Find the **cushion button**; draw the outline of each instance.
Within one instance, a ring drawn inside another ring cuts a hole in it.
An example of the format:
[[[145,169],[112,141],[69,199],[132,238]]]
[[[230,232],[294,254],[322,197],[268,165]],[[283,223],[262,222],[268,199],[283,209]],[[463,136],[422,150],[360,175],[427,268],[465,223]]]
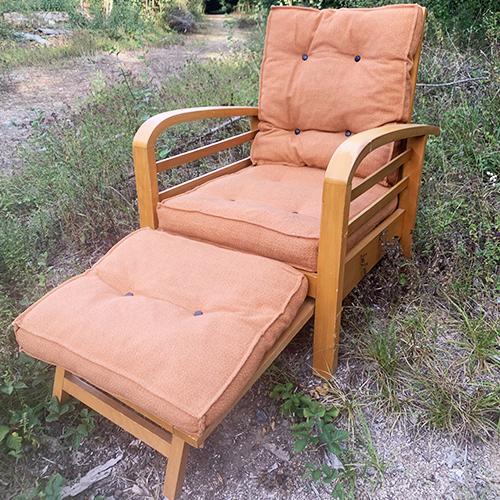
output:
[[[308,56],[307,54],[303,54],[302,56],[302,60],[304,61],[308,60]]]
[[[199,310],[195,310],[197,311],[194,311],[193,315],[195,316],[199,316],[203,315],[203,311]]]
[[[359,62],[361,60],[361,56],[360,55],[356,55],[354,58],[355,62]]]
[[[348,137],[352,135],[352,132],[350,130],[346,130],[345,132],[345,136]]]
[[[134,296],[134,293],[129,291],[130,292],[127,292],[123,295],[126,296]]]
[[[296,128],[294,132],[295,132],[296,135],[299,135],[301,132],[302,131],[298,128]]]

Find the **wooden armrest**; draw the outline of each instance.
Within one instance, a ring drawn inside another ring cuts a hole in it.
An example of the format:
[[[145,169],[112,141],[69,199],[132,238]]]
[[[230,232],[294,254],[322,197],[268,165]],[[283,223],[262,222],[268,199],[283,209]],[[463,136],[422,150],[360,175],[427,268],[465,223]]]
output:
[[[240,106],[215,106],[211,107],[186,108],[170,111],[158,114],[150,118],[143,123],[135,134],[133,141],[133,149],[147,149],[154,146],[160,134],[173,125],[185,122],[214,118],[219,118],[241,116],[245,116],[256,117],[258,113],[258,107]]]
[[[325,179],[326,183],[346,184],[350,185],[355,172],[360,162],[372,151],[385,144],[395,141],[431,135],[439,135],[440,129],[434,126],[417,124],[389,124],[381,127],[370,129],[352,136],[341,144],[337,149],[333,155],[326,170]]]
[[[194,160],[244,143],[252,140],[256,133],[258,109],[254,107],[221,106],[217,107],[209,107],[189,108],[170,111],[153,116],[144,122],[135,134],[133,141],[133,156],[141,227],[157,228],[158,223],[156,212],[156,205],[160,199],[159,195],[157,173],[163,170],[175,167]],[[208,146],[204,146],[190,152],[177,155],[157,163],[155,148],[157,140],[160,134],[173,125],[185,122],[226,117],[250,117],[252,131],[238,135],[230,139],[223,140]],[[245,163],[240,162],[236,165],[225,167],[226,171],[243,167]],[[204,180],[214,177],[214,173],[205,175]],[[219,174],[223,173],[221,168]]]
[[[405,210],[405,230],[408,235],[414,224],[421,170],[426,139],[428,135],[438,135],[441,131],[435,126],[412,124],[392,124],[368,130],[354,135],[341,144],[332,156],[326,171],[323,189],[318,265],[317,301],[326,301],[320,307],[333,307],[328,302],[328,289],[342,289],[347,240],[348,236],[358,229],[386,204],[399,196],[399,206]],[[407,149],[369,176],[355,188],[351,189],[352,180],[359,164],[370,152],[387,143],[408,139]],[[403,170],[402,178],[383,195],[368,206],[350,222],[349,217],[351,200],[359,196],[385,177],[400,168]],[[338,294],[336,308],[339,312],[343,294]],[[409,247],[405,240],[403,246]]]

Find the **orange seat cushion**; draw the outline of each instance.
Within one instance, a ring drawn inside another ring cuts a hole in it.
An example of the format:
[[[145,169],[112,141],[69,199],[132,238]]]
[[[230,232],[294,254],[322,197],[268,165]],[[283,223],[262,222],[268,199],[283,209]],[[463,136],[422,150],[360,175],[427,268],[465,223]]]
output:
[[[265,45],[261,70],[259,108],[259,131],[253,143],[251,155],[255,164],[281,164],[325,168],[336,148],[350,135],[392,122],[408,122],[411,114],[411,83],[410,74],[424,25],[424,11],[419,5],[393,5],[379,8],[324,10],[300,7],[273,7],[268,18]],[[365,177],[389,160],[393,146],[387,145],[371,153],[359,166],[357,176]]]
[[[186,432],[197,435],[231,408],[271,347],[294,318],[307,293],[307,281],[301,273],[282,263],[217,247],[148,229],[143,229],[129,235],[116,245],[90,270],[64,283],[26,310],[14,322],[17,340],[22,350],[34,357],[62,367],[115,396],[125,399]]]
[[[262,165],[243,169],[236,173],[214,179],[186,193],[162,201],[157,208],[160,229],[282,261],[308,271],[316,271],[324,174],[323,170],[305,167],[292,167],[280,165]],[[352,247],[396,208],[397,200],[393,200],[348,238],[348,248]],[[370,204],[385,193],[390,188],[380,185],[376,185],[351,203],[350,218],[354,217]],[[363,179],[355,176],[353,186],[358,185]]]

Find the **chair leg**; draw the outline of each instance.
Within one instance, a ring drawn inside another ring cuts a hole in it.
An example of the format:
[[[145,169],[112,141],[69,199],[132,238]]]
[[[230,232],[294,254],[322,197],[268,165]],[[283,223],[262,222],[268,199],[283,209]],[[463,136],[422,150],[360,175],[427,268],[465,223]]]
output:
[[[315,375],[328,379],[336,370],[338,362],[338,351],[340,339],[340,325],[341,319],[342,299],[338,297],[338,290],[332,290],[328,292],[329,297],[322,297],[323,300],[316,300],[314,328],[313,349],[313,371]]]
[[[175,500],[181,492],[188,452],[188,444],[182,439],[175,435],[172,435],[171,449],[171,453],[168,458],[163,492],[164,496],[170,500]]]
[[[403,208],[405,211],[402,231],[400,243],[403,255],[407,258],[412,258],[413,232],[415,225],[418,201],[418,197],[421,183],[421,176],[425,151],[427,136],[413,138],[407,140],[407,146],[412,152],[411,158],[403,168],[402,176],[408,176],[409,180],[407,189],[402,192],[399,197],[399,208]]]
[[[63,385],[65,373],[64,367],[56,366],[53,386],[52,395],[57,398],[60,403],[64,403],[69,397],[67,393],[63,391]]]

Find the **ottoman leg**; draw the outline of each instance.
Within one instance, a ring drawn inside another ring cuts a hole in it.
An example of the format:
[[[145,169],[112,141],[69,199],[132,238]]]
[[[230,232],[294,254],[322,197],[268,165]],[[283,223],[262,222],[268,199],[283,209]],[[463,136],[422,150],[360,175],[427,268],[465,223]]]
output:
[[[181,492],[188,452],[188,446],[186,442],[176,435],[172,435],[171,447],[171,451],[168,458],[163,493],[169,500],[175,500]]]
[[[65,373],[64,367],[56,366],[53,386],[52,395],[56,397],[60,403],[64,403],[69,397],[67,393],[63,391],[63,385]]]

